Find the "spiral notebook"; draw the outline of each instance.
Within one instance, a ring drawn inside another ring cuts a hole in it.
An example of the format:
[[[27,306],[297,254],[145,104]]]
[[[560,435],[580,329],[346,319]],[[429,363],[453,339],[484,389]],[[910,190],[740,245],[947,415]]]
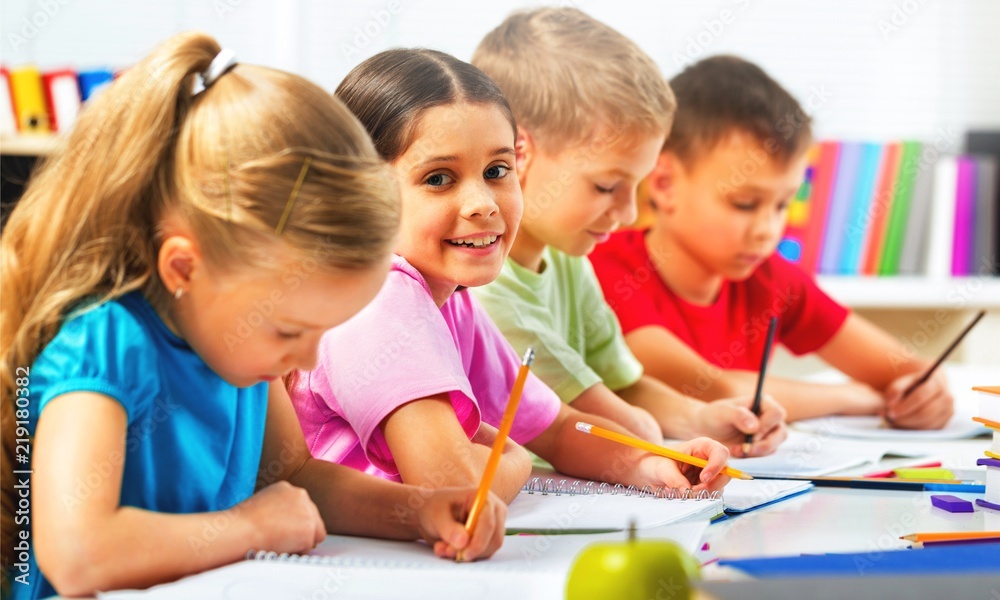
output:
[[[661,488],[627,486],[578,480],[535,477],[530,480],[509,506],[507,520],[507,532],[539,532],[550,533],[599,530],[603,531],[626,530],[633,521],[638,529],[649,529],[700,516],[707,520],[723,512],[722,495],[718,492],[694,491],[684,488]]]
[[[528,535],[508,536],[496,554],[489,560],[461,564],[436,557],[425,544],[330,535],[309,555],[292,555],[263,552],[251,553],[245,561],[144,590],[126,590],[98,594],[100,598],[110,600],[152,600],[182,598],[241,600],[245,599],[362,598],[369,600],[405,598],[409,600],[511,600],[549,600],[562,597],[570,567],[581,549],[595,542],[621,541],[625,534],[619,533],[596,535]],[[655,538],[672,540],[693,553],[700,544],[708,522],[692,521],[661,528]]]
[[[637,528],[646,529],[693,518],[713,519],[722,513],[731,515],[751,511],[810,491],[814,486],[810,481],[790,480],[731,480],[721,492],[697,492],[684,488],[642,488],[572,479],[557,479],[544,474],[530,479],[508,509],[507,532],[570,533],[577,531],[611,531],[627,529],[630,518],[635,519]]]

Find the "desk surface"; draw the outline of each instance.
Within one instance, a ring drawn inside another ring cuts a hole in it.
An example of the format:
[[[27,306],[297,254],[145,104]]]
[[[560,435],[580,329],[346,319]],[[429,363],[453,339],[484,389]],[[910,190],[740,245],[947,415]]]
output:
[[[704,540],[709,546],[702,559],[811,554],[835,552],[879,552],[908,546],[898,537],[915,532],[960,530],[965,531],[1000,530],[1000,513],[979,508],[974,513],[954,514],[932,507],[929,493],[829,488],[816,488],[807,493],[709,525],[705,531]],[[917,460],[910,458],[895,458],[845,471],[839,474],[851,475],[939,458],[945,466],[970,465],[990,443],[984,438],[970,440],[927,443],[929,455]],[[534,573],[528,577],[529,591],[518,596],[522,600],[558,597],[568,571],[561,573]],[[499,593],[477,596],[452,590],[450,585],[434,585],[434,598],[510,598],[509,590],[492,590]],[[747,579],[742,573],[710,563],[702,570],[705,580]],[[699,597],[706,598],[743,597],[748,590],[734,586],[729,589],[724,584]],[[764,587],[756,597],[786,597],[785,593],[776,588]],[[938,577],[934,585],[928,584],[926,590],[940,589],[956,582]],[[646,529],[639,534],[644,538],[656,538],[658,529]],[[303,567],[302,576],[321,576],[311,567]],[[911,587],[906,598],[928,598],[934,595],[915,595]],[[883,596],[851,593],[852,599]],[[984,589],[993,589],[987,578],[981,583]],[[799,587],[790,597],[802,596],[803,588]],[[955,494],[964,497],[978,497],[974,494]]]

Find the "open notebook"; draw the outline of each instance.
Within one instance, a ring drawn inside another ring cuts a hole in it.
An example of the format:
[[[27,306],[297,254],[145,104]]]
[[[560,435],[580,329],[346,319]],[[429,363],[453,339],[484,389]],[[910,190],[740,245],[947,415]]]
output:
[[[648,529],[699,516],[709,519],[721,513],[723,509],[721,494],[674,488],[643,488],[569,479],[558,480],[535,477],[528,482],[509,507],[507,519],[507,532],[563,532],[599,530],[625,530],[633,520],[638,529]]]
[[[330,536],[309,555],[279,555],[264,552],[254,553],[245,561],[144,590],[129,590],[99,594],[100,598],[112,600],[149,600],[185,598],[239,600],[263,598],[283,600],[310,598],[420,599],[503,600],[548,600],[562,597],[567,576],[574,559],[584,547],[596,542],[622,541],[624,534],[620,533],[588,535],[528,535],[508,536],[500,550],[489,560],[461,564],[438,558],[424,544],[339,536]],[[700,520],[657,529],[655,538],[672,540],[693,553],[699,545],[708,521]]]
[[[508,510],[507,531],[523,531],[624,530],[633,519],[638,529],[647,529],[692,518],[713,518],[723,512],[730,514],[745,512],[807,491],[814,486],[809,482],[776,480],[732,480],[721,493],[693,493],[688,489],[666,488],[652,489],[575,480],[535,477],[528,482]]]
[[[955,411],[953,417],[942,429],[915,431],[883,428],[880,416],[832,416],[799,421],[793,424],[794,428],[826,436],[886,441],[886,442],[955,440],[974,437],[988,433],[986,427],[972,420],[978,409],[978,399],[972,387],[996,380],[995,367],[968,365],[943,365],[949,384],[949,389],[955,399]],[[817,383],[836,383],[845,381],[845,377],[834,372],[824,372],[808,379]]]
[[[883,453],[868,445],[860,445],[851,440],[813,434],[801,431],[790,430],[786,441],[780,445],[775,452],[767,456],[747,458],[731,458],[728,464],[732,467],[754,476],[785,477],[805,477],[825,475],[853,467],[881,460]]]

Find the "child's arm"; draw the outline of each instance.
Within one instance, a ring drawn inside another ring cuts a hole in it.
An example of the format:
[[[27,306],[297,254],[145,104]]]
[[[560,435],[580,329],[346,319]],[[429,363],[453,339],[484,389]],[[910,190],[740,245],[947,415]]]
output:
[[[650,412],[638,405],[634,406],[624,400],[617,394],[601,382],[588,388],[572,401],[572,407],[581,412],[601,416],[619,424],[637,437],[658,444],[662,443],[664,435],[660,424]]]
[[[720,444],[706,438],[697,438],[675,446],[680,451],[707,459],[709,463],[701,470],[678,464],[672,460],[657,456],[576,430],[576,422],[582,421],[624,434],[632,435],[618,424],[599,416],[582,413],[563,403],[554,421],[544,432],[528,443],[526,447],[548,461],[559,471],[571,476],[641,487],[646,485],[718,490],[725,486],[730,477],[721,474],[730,453]]]
[[[464,528],[464,516],[468,513],[476,492],[477,477],[470,487],[434,489],[401,484],[380,479],[348,467],[311,457],[289,398],[280,381],[270,385],[267,425],[258,484],[265,484],[276,479],[285,479],[306,489],[318,506],[327,530],[333,533],[395,539],[423,539],[434,544],[434,551],[439,556],[451,558],[461,549],[466,560],[491,556],[502,545],[507,506],[492,492],[470,541]]]
[[[119,505],[126,443],[127,416],[123,406],[109,397],[94,393],[75,392],[53,399],[41,415],[34,439],[32,513],[36,555],[40,569],[62,596],[93,595],[98,590],[144,587],[239,560],[250,548],[267,548],[282,552],[308,552],[325,534],[317,509],[304,491],[284,483],[272,486],[229,511],[193,514],[167,514]]]
[[[751,395],[755,392],[757,373],[749,370],[723,369],[709,363],[666,328],[658,326],[645,326],[626,334],[626,340],[635,355],[644,365],[646,374],[663,382],[690,396],[704,400]],[[787,410],[787,420],[792,421],[834,414],[876,414],[884,405],[884,399],[880,393],[865,383],[857,381],[833,385],[804,382],[768,376],[765,382],[765,390]]]
[[[743,456],[742,449],[746,434],[755,434],[751,456],[761,456],[772,453],[788,437],[785,422],[786,410],[769,396],[762,397],[759,418],[750,411],[754,398],[748,395],[740,398],[719,400],[707,403],[682,395],[663,383],[645,375],[637,383],[619,392],[627,402],[646,409],[656,417],[668,437],[684,439],[700,436],[706,436],[725,444],[733,456]]]
[[[929,368],[930,363],[916,357],[898,342],[864,318],[852,313],[834,336],[817,352],[821,358],[854,379],[865,383],[884,394],[886,417],[897,427],[916,429],[931,429],[943,427],[954,413],[954,400],[947,386],[947,381],[941,369],[936,370],[932,377],[903,400],[902,392]]]
[[[434,488],[449,486],[477,485],[483,473],[497,429],[483,423],[472,440],[468,439],[456,417],[454,409],[446,394],[436,396],[410,402],[397,409],[383,421],[383,431],[403,481],[409,484]],[[506,502],[512,501],[529,477],[531,469],[531,456],[519,445],[508,439],[491,489]]]

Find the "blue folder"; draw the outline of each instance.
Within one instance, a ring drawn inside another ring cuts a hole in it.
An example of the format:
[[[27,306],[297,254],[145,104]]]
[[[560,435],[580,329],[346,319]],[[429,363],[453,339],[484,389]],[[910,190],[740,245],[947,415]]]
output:
[[[884,575],[952,573],[1000,573],[1000,543],[928,547],[921,549],[882,550],[874,549],[870,552],[847,554],[832,554],[740,559],[720,559],[719,564],[738,569],[757,578],[834,576],[857,577]]]

